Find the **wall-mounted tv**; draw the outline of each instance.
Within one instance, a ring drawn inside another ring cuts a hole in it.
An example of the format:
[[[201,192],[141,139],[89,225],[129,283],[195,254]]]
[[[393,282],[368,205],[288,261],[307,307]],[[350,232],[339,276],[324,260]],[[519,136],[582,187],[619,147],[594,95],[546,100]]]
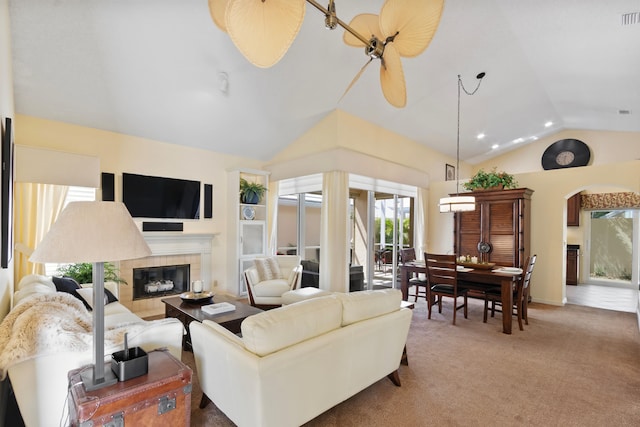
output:
[[[13,211],[13,131],[11,118],[6,118],[2,136],[2,142],[0,151],[1,161],[0,183],[1,203],[0,217],[1,215],[0,228],[1,240],[0,247],[0,267],[7,268],[12,258],[13,250],[13,219],[12,215]]]
[[[197,181],[123,173],[123,201],[133,218],[168,219],[199,219],[200,213],[200,191],[201,183]]]

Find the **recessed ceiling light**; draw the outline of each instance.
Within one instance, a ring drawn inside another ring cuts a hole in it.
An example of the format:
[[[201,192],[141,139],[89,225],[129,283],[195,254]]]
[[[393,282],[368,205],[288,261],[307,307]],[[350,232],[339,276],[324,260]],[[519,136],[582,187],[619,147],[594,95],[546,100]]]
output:
[[[553,122],[551,121],[549,121],[545,123],[544,126],[547,127],[547,128],[552,126],[553,124]]]
[[[500,147],[499,146],[498,144],[497,144],[495,144],[491,146],[491,149],[494,150]]]
[[[485,138],[485,134],[484,133],[480,133],[477,135],[477,139],[480,140],[481,140]]]
[[[515,139],[514,138],[513,143],[517,144],[525,141],[524,140],[524,139],[520,137],[520,138]]]
[[[528,138],[533,141],[539,140],[538,139],[538,137],[536,136],[532,136]]]

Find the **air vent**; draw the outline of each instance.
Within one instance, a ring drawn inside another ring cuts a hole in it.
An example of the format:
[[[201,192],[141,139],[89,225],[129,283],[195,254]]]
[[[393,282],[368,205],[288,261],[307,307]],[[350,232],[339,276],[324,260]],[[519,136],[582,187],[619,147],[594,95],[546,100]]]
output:
[[[621,115],[627,115],[631,114],[631,110],[621,109],[619,111],[618,109],[618,114]]]
[[[626,25],[639,24],[640,22],[640,12],[634,12],[630,13],[626,13],[622,15],[622,19],[621,23],[622,25]]]

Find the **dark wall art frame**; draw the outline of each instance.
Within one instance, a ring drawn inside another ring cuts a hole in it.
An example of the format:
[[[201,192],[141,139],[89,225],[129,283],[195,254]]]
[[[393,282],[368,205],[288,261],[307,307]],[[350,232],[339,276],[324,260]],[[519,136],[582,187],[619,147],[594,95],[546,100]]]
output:
[[[450,181],[455,180],[455,168],[454,166],[449,164],[445,164],[445,179],[446,181]]]
[[[2,137],[2,144],[0,152],[2,169],[0,175],[1,209],[0,213],[1,217],[0,228],[1,239],[0,248],[0,266],[6,269],[12,258],[13,250],[13,166],[14,160],[12,119],[6,117]]]

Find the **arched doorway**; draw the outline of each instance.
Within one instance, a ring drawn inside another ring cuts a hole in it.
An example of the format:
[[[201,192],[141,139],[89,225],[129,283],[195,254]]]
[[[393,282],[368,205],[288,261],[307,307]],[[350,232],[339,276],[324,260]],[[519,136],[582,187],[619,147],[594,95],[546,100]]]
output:
[[[628,193],[618,188],[592,187],[581,191],[579,221],[566,227],[567,258],[566,263],[567,270],[566,293],[568,303],[621,311],[633,312],[637,310],[640,267],[640,208],[629,206]],[[572,282],[569,278],[573,275],[572,269],[576,269],[577,282]],[[578,254],[576,258],[576,247]]]

